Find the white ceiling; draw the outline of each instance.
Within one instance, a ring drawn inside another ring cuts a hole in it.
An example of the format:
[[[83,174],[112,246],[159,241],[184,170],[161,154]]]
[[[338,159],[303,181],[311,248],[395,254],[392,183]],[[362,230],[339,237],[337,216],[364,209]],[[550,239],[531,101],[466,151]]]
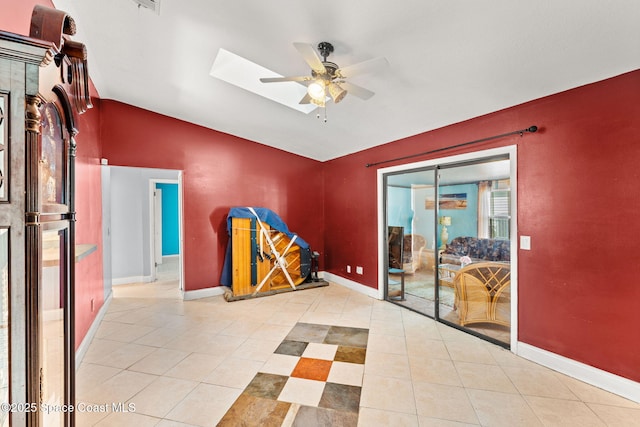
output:
[[[56,7],[69,13],[77,22],[78,32],[74,39],[87,43],[90,74],[102,98],[116,100],[321,161],[328,160],[640,68],[640,0],[484,0],[407,0],[400,2],[373,0],[362,2],[326,0],[319,2],[277,0],[265,1],[161,0],[159,15],[139,7],[131,0],[53,0]],[[333,43],[336,52],[328,58],[342,67],[383,55],[391,65],[379,73],[356,76],[351,81],[377,93],[366,102],[349,95],[340,103],[327,105],[328,122],[292,109],[210,76],[209,72],[219,49],[225,49],[283,75],[308,75],[309,69],[291,43],[302,42],[314,45],[324,40]],[[521,123],[522,129],[534,123]]]

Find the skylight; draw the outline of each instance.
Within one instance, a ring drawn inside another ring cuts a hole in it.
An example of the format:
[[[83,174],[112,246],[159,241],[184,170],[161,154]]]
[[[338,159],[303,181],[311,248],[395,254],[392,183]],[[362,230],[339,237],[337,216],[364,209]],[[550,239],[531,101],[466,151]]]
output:
[[[220,48],[210,71],[210,75],[231,84],[304,113],[308,114],[318,107],[312,104],[298,104],[307,92],[306,87],[296,82],[263,83],[258,79],[266,77],[284,77],[272,71],[224,49]]]

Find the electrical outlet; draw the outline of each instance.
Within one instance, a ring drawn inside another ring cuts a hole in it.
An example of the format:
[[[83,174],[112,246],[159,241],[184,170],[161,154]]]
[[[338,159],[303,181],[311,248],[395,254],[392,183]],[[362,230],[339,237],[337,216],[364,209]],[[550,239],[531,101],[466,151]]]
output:
[[[351,273],[351,266],[349,265],[346,266],[346,271],[347,273]]]
[[[359,266],[357,266],[356,269],[356,273],[360,275],[364,274],[363,273],[363,267]]]
[[[525,250],[531,250],[531,237],[529,236],[520,235],[520,249]]]

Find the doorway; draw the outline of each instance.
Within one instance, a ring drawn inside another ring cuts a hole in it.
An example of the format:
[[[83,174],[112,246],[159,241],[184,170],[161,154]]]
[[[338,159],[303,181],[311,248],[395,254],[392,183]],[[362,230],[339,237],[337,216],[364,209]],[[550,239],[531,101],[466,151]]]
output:
[[[151,260],[152,281],[169,281],[178,280],[180,276],[180,209],[179,186],[178,180],[150,179],[150,192],[152,213],[150,217],[151,223],[151,245],[153,252]]]
[[[103,240],[105,248],[105,266],[109,255],[109,285],[124,285],[146,283],[154,284],[159,276],[156,270],[156,222],[154,193],[158,184],[162,191],[162,184],[170,184],[173,195],[167,195],[168,191],[164,191],[165,199],[171,200],[174,206],[172,214],[163,215],[169,217],[177,215],[172,221],[171,233],[177,248],[171,257],[162,257],[162,244],[159,253],[162,263],[166,268],[170,263],[175,266],[171,273],[178,272],[174,280],[162,282],[173,288],[162,294],[178,296],[183,288],[183,219],[182,196],[182,172],[177,170],[111,166],[106,166],[103,175],[108,175],[108,179],[103,179],[103,199],[108,199],[109,213],[109,223],[104,225]],[[104,290],[107,295],[111,293],[111,288]]]
[[[505,347],[509,347],[516,342],[516,261],[515,257],[516,215],[516,150],[513,146],[378,170],[380,225],[380,297],[389,301]]]

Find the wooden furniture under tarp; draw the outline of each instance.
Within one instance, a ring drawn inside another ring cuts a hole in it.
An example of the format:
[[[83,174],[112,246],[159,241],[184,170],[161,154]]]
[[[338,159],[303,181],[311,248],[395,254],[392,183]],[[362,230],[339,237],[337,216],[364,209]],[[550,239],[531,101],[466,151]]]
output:
[[[227,301],[232,301],[288,291],[328,285],[324,280],[312,279],[308,280],[311,270],[311,251],[307,243],[297,235],[291,232],[275,213],[265,208],[247,208],[232,208],[228,218],[228,228],[230,236],[230,248],[226,255],[230,262],[223,273],[222,284],[228,287],[224,296]]]
[[[473,323],[492,323],[510,327],[510,264],[497,262],[485,262],[483,263],[472,263],[460,269],[455,275],[453,282],[453,286],[455,290],[455,303],[462,326]]]

